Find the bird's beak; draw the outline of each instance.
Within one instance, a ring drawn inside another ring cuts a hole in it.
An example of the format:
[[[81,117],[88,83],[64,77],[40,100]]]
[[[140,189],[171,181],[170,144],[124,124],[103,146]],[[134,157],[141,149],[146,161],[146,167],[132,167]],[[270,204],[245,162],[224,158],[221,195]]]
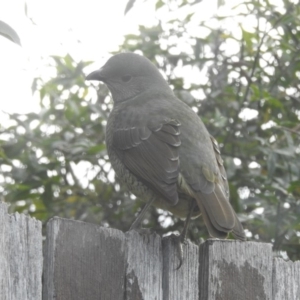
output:
[[[103,68],[99,68],[101,69],[94,71],[88,75],[87,75],[85,79],[87,80],[91,80],[104,81],[105,79],[105,77],[103,75]]]

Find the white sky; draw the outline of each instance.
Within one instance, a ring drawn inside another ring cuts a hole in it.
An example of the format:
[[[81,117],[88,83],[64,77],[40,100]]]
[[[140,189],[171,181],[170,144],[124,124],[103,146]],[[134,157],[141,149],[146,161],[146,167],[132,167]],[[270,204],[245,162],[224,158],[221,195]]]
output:
[[[43,59],[53,55],[64,55],[69,52],[76,60],[92,60],[97,62],[97,69],[109,56],[108,52],[116,49],[122,42],[124,34],[137,32],[137,27],[139,23],[151,25],[153,21],[154,11],[152,2],[140,3],[124,17],[124,11],[127,1],[113,0],[87,0],[83,1],[61,0],[27,0],[28,18],[25,14],[25,0],[13,0],[5,1],[1,0],[0,5],[0,19],[15,29],[21,39],[22,47],[19,46],[0,36],[0,110],[4,111],[24,113],[38,109],[37,103],[31,95],[31,85],[33,77],[48,73]],[[148,14],[141,14],[141,9]],[[36,25],[31,22],[30,17]]]
[[[150,0],[137,0],[133,9],[124,17],[124,10],[128,0],[44,0],[26,0],[28,18],[25,14],[25,0],[0,0],[0,19],[13,27],[21,38],[22,48],[1,36],[0,35],[0,124],[4,117],[1,111],[24,113],[38,110],[38,99],[33,98],[31,92],[31,85],[34,77],[49,74],[45,59],[52,55],[63,55],[70,53],[77,61],[84,60],[91,60],[96,62],[91,68],[99,68],[109,57],[109,51],[117,50],[118,45],[122,44],[124,34],[138,33],[138,24],[149,26],[153,25],[155,21],[154,5],[156,1]],[[190,9],[197,11],[197,25],[200,19],[210,19],[217,11],[217,0],[204,0]],[[231,0],[231,6],[244,1],[241,0]],[[180,18],[179,14],[175,12],[174,16],[169,15],[169,17]],[[188,30],[199,30],[197,26]],[[273,0],[272,2],[281,2],[281,0]],[[165,14],[162,9],[159,14]],[[230,10],[223,13],[230,14]],[[35,26],[30,19],[34,20]]]

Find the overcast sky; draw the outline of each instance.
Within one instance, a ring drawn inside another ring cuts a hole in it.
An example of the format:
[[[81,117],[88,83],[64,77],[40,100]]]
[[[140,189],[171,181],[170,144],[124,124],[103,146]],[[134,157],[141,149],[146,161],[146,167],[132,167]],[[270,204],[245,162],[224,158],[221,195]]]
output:
[[[106,1],[102,0],[88,0],[82,1],[62,0],[27,0],[27,17],[25,13],[25,0],[10,0],[8,1],[0,1],[0,20],[4,21],[16,30],[21,39],[22,48],[0,36],[0,109],[4,111],[25,113],[37,109],[37,100],[32,99],[31,90],[31,85],[33,77],[48,73],[43,59],[53,55],[64,55],[69,52],[76,60],[94,60],[100,65],[107,59],[109,51],[116,50],[118,45],[122,43],[123,34],[137,32],[138,24],[152,25],[154,17],[153,1],[141,2],[124,17],[124,11],[127,1],[113,0]],[[142,14],[141,9],[148,14]]]
[[[117,50],[118,45],[122,44],[124,34],[132,33],[138,33],[138,25],[142,24],[148,26],[154,25],[156,18],[154,7],[156,0],[137,0],[134,6],[125,17],[124,10],[128,0],[42,0],[10,0],[8,1],[0,1],[0,19],[14,28],[20,37],[22,45],[21,47],[0,36],[0,111],[24,113],[38,110],[38,99],[34,99],[31,94],[31,85],[34,77],[49,75],[49,71],[46,66],[48,57],[52,55],[60,55],[71,54],[77,61],[84,60],[90,60],[95,61],[95,65],[90,68],[100,67],[107,59],[110,51]],[[199,24],[200,19],[210,19],[217,11],[217,0],[203,0],[190,8],[197,13],[196,24]],[[232,6],[244,1],[240,0],[233,0],[229,2]],[[180,18],[179,14],[175,12],[167,17]],[[230,7],[227,11],[223,11],[224,15],[231,14]],[[162,8],[158,13],[161,17],[165,12]],[[236,26],[227,24],[233,31]],[[248,24],[253,23],[249,15]],[[27,3],[27,14],[25,10],[25,3]],[[194,31],[200,29],[195,25]],[[243,22],[244,27],[248,22]],[[1,122],[3,117],[0,112]]]

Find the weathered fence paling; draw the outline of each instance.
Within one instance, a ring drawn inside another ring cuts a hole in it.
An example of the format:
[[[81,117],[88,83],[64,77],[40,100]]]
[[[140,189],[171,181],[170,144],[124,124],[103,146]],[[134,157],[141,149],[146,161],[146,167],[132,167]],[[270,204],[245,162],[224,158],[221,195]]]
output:
[[[290,299],[300,299],[300,261],[294,262],[289,261],[287,262],[279,258],[274,258],[273,263],[273,300]]]
[[[205,299],[232,300],[249,299],[300,300],[300,262],[286,262],[281,259],[272,257],[272,248],[270,244],[224,240],[208,240],[199,246],[188,242],[183,246],[184,260],[182,267],[178,270],[177,246],[171,237],[162,238],[156,234],[144,235],[134,232],[124,233],[118,230],[98,226],[98,225],[58,218],[54,218],[48,222],[44,261],[43,300],[50,300],[111,300],[151,300],[192,300]],[[41,222],[20,214],[8,215],[6,204],[0,203],[0,300],[40,300],[42,296],[42,247]]]
[[[60,299],[82,299],[83,295],[88,295],[88,299],[161,299],[165,300],[202,299],[238,300],[243,299],[281,299],[299,299],[300,273],[300,263],[285,262],[281,259],[273,259],[271,244],[225,240],[208,240],[199,247],[189,242],[183,247],[184,253],[184,263],[180,269],[176,270],[178,263],[177,250],[174,240],[170,238],[161,239],[157,234],[141,235],[136,232],[123,233],[117,230],[98,227],[97,225],[55,218],[48,223],[48,241],[46,262],[50,263],[52,269],[45,267],[45,276],[50,282],[46,285],[53,289],[44,294],[44,299],[51,299],[55,295]],[[85,276],[77,273],[82,263],[88,271]],[[284,276],[285,288],[281,287],[282,279],[277,275]],[[73,287],[80,281],[80,292]],[[99,286],[91,288],[90,281]],[[95,282],[94,275],[102,280]],[[76,261],[76,257],[80,257],[80,261]],[[283,268],[286,275],[282,275]],[[280,288],[274,288],[274,284]]]
[[[125,240],[124,234],[117,230],[106,228],[83,222],[54,218],[48,224],[44,263],[44,278],[45,282],[43,290],[43,299],[116,299],[114,300],[123,299],[125,280],[126,255]]]
[[[268,244],[252,242],[242,242],[222,240],[218,241],[209,240],[200,247],[200,277],[200,299],[241,299],[245,300],[260,299],[272,299],[272,245]]]
[[[42,254],[42,241],[41,222],[24,215],[16,213],[11,215],[7,213],[7,204],[0,202],[0,300],[40,300],[42,295],[42,263],[43,259]]]

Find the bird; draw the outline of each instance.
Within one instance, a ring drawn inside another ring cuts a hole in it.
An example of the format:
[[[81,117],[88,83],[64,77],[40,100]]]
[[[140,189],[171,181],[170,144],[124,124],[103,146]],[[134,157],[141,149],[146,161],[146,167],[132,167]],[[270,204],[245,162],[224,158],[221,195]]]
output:
[[[186,219],[183,231],[180,235],[180,242],[184,241],[190,220],[201,215],[211,238],[226,239],[230,231],[239,240],[246,240],[244,229],[229,201],[229,188],[225,169],[217,141],[209,133],[201,119],[189,106],[175,96],[173,91],[158,69],[147,57],[131,52],[122,52],[113,56],[99,69],[86,76],[86,80],[97,80],[106,84],[112,96],[114,104],[106,125],[106,147],[111,164],[120,181],[124,183],[133,194],[144,200],[146,204],[130,228],[138,230],[148,209],[151,205],[169,211],[174,215],[182,219]]]

